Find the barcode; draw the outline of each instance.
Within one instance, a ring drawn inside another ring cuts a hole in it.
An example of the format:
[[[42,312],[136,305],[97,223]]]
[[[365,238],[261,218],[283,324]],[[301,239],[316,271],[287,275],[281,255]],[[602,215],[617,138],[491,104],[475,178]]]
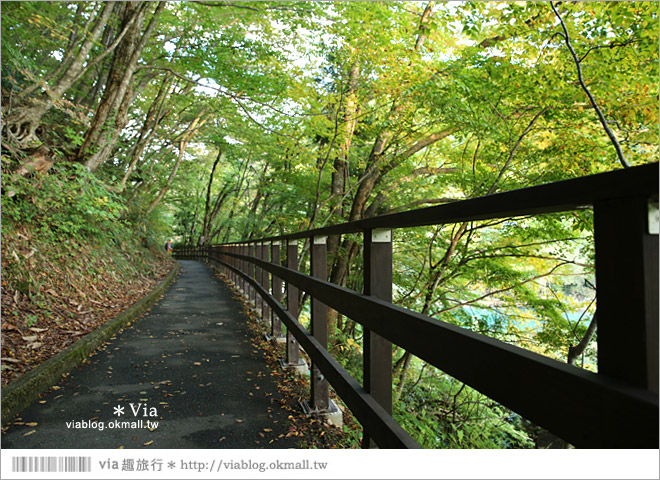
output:
[[[12,457],[12,472],[91,472],[91,457],[56,457],[52,456],[48,457],[44,456],[34,457],[21,456],[23,457]]]

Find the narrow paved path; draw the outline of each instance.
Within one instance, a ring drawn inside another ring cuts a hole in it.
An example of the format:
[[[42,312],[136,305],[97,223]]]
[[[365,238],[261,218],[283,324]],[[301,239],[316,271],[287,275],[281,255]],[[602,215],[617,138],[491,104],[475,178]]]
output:
[[[295,448],[294,440],[279,436],[287,433],[287,412],[280,407],[277,387],[261,352],[253,346],[242,308],[226,286],[216,279],[208,265],[193,261],[181,261],[182,267],[178,278],[159,302],[142,318],[112,339],[93,356],[40,400],[21,413],[20,420],[13,423],[2,437],[2,448],[217,448]],[[151,422],[158,422],[156,429]]]

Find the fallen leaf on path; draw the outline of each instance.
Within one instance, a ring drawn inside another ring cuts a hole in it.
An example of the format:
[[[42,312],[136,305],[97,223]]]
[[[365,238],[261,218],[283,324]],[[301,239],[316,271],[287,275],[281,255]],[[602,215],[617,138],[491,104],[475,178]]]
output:
[[[153,440],[151,440],[149,441],[144,443],[143,445],[146,446],[151,445],[153,442]]]
[[[28,432],[23,435],[24,437],[36,433],[36,430],[32,430]]]

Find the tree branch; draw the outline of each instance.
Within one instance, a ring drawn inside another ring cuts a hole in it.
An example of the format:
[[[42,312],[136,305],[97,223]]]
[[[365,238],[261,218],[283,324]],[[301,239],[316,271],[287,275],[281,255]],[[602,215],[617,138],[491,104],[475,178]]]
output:
[[[568,354],[567,363],[574,366],[578,357],[583,354],[586,348],[593,337],[596,331],[597,323],[597,310],[593,316],[585,334],[579,343],[575,346],[569,346]]]
[[[420,52],[421,49],[427,38],[429,29],[428,25],[433,8],[434,1],[429,1],[426,6],[420,20],[419,27],[420,32],[416,41],[414,49],[416,52]]]
[[[458,127],[451,127],[431,134],[424,138],[418,141],[410,147],[402,154],[396,157],[404,159],[408,158],[419,151],[445,138],[458,130]]]
[[[418,200],[389,210],[382,214],[389,214],[412,209],[414,207],[421,205],[425,205],[442,204],[456,202],[462,200],[460,199],[444,197],[439,198],[425,199]]]
[[[437,310],[433,315],[442,313],[473,304],[488,297],[511,290],[522,285],[529,283],[548,276],[552,275],[554,271],[571,262],[563,262],[556,265],[548,272],[532,277],[514,285],[493,291],[473,299],[466,302],[459,303],[455,305]]]
[[[626,168],[631,167],[624,155],[620,145],[614,133],[610,128],[607,121],[604,116],[594,97],[585,83],[583,78],[580,61],[571,43],[567,28],[562,18],[551,0],[550,5],[561,25],[563,30],[563,37],[576,66],[580,85],[587,95],[596,112],[599,119],[606,133],[610,139],[616,151],[619,160],[623,167]]]
[[[126,24],[122,30],[110,46],[99,55],[87,64],[74,79],[74,83],[80,80],[89,70],[95,66],[108,55],[114,51],[133,24],[138,16],[133,16]]]
[[[233,99],[236,103],[251,121],[260,127],[270,132],[283,137],[294,138],[294,137],[274,130],[258,122],[251,114],[239,96],[223,89],[202,83],[196,80],[191,79],[179,73],[168,67],[164,67],[151,65],[142,65],[136,68],[139,69],[152,69],[165,71],[186,82],[216,91],[217,92],[226,97]],[[259,104],[276,112],[293,118],[297,118],[266,104],[249,98],[247,99],[253,102]]]
[[[227,1],[211,2],[199,0],[195,0],[194,3],[206,6],[213,7],[230,7],[249,10],[257,12],[278,11],[286,11],[301,12],[305,12],[305,10],[298,9],[290,7],[279,6],[275,6],[267,7],[263,9],[252,7],[245,5],[241,5]]]
[[[610,49],[620,47],[624,47],[635,43],[639,43],[639,39],[631,39],[622,43],[618,43],[614,42],[607,45],[597,45],[589,48],[587,51],[579,60],[580,64],[593,50],[608,48]]]
[[[518,139],[515,145],[511,151],[509,157],[499,173],[498,176],[493,183],[487,193],[490,194],[494,193],[500,180],[510,165],[514,157],[516,152],[520,145],[523,139],[531,129],[540,116],[548,110],[547,106],[541,109],[530,122]]]
[[[427,167],[418,168],[412,171],[407,175],[401,178],[400,182],[407,182],[411,180],[415,177],[423,175],[436,175],[446,173],[456,172],[458,169],[455,167]]]

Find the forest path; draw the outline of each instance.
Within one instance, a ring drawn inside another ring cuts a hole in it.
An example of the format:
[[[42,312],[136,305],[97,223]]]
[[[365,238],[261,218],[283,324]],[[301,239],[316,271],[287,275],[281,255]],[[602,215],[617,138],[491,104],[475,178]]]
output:
[[[206,264],[194,261],[180,261],[182,267],[178,278],[155,306],[135,323],[114,336],[90,358],[44,396],[21,413],[2,437],[2,448],[241,448],[295,448],[294,439],[285,437],[288,413],[281,406],[277,385],[260,351],[253,344],[242,307],[225,285],[215,278],[211,269]]]

